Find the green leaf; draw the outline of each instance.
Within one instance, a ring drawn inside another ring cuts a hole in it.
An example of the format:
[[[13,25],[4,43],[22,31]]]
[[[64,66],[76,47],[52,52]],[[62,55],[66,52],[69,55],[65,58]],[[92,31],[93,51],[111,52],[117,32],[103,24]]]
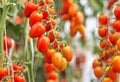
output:
[[[19,25],[15,25],[11,22],[7,20],[6,25],[6,29],[8,37],[9,36],[13,39],[14,39],[16,43],[19,43],[21,41],[22,35],[22,27]]]
[[[102,0],[88,0],[89,5],[94,9],[94,14],[95,16],[98,12],[102,10],[104,6],[103,2],[105,1]]]

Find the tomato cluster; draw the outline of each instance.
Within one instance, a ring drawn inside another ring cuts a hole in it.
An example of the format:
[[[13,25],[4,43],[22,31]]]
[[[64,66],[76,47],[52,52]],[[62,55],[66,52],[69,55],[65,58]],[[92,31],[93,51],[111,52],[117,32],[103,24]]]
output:
[[[62,11],[61,16],[62,20],[69,20],[70,22],[70,33],[71,37],[74,37],[76,34],[78,30],[81,35],[81,37],[85,37],[85,31],[83,23],[84,23],[84,16],[82,12],[78,11],[79,9],[78,5],[77,4],[72,1],[74,0],[62,0]]]
[[[7,82],[12,82],[12,79],[11,78],[14,73],[14,82],[26,82],[26,79],[22,72],[23,72],[24,68],[22,65],[18,65],[17,63],[13,63],[10,69],[6,66],[2,66],[4,67],[0,66],[0,81],[3,82],[5,79],[6,81]],[[10,78],[8,77],[6,76],[10,76]],[[9,72],[10,72],[10,73],[9,74]]]
[[[118,5],[116,5],[113,11],[114,12],[113,14],[115,18],[115,20],[114,21],[109,19],[107,14],[103,13],[98,17],[98,20],[100,25],[98,29],[98,33],[101,38],[100,45],[100,51],[98,55],[99,55],[99,58],[98,58],[94,60],[92,65],[94,70],[94,73],[97,78],[99,78],[103,77],[102,82],[118,82],[118,73],[120,73],[120,46],[120,22],[119,24],[120,18],[120,14],[117,13],[120,13],[120,6]]]
[[[38,51],[42,53],[43,53],[44,57],[45,64],[44,68],[44,72],[48,73],[47,80],[46,82],[56,82],[57,78],[58,80],[58,76],[57,72],[54,71],[57,69],[61,70],[59,71],[64,71],[66,69],[67,65],[67,60],[69,63],[72,59],[73,55],[71,47],[65,44],[65,42],[61,39],[60,32],[58,27],[56,27],[56,19],[54,18],[55,16],[55,9],[52,7],[50,6],[54,4],[54,1],[52,0],[43,0],[38,3],[40,4],[34,4],[36,3],[30,2],[26,3],[24,11],[25,16],[29,18],[29,24],[31,28],[30,27],[29,36],[32,38],[37,38],[36,46]]]

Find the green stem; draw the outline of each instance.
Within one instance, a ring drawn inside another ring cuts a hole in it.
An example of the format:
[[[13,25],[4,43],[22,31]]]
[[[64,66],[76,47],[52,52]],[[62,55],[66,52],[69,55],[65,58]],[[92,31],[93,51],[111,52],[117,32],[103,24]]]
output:
[[[28,77],[29,81],[30,82],[35,82],[34,79],[33,71],[31,62],[29,65],[28,63],[28,72],[29,76],[28,74],[29,78]]]
[[[3,11],[0,22],[0,55],[2,55],[2,63],[4,59],[3,45],[3,37],[4,31],[6,20],[7,15],[9,7],[11,7],[9,5],[5,3],[3,9]]]

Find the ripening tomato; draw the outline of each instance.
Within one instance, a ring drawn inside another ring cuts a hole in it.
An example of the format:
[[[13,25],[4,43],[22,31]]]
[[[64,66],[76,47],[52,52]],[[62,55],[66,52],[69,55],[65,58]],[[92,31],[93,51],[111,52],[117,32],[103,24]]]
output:
[[[114,14],[117,19],[120,19],[120,6],[116,6],[114,10]]]
[[[29,34],[31,38],[36,38],[41,36],[46,30],[46,29],[43,25],[42,23],[38,22],[34,24],[30,30]]]
[[[37,47],[38,51],[42,52],[46,52],[50,44],[50,39],[46,36],[41,36],[37,41]]]
[[[52,63],[52,56],[55,52],[57,50],[53,49],[48,49],[44,56],[45,60],[45,62],[50,63]]]
[[[14,82],[26,82],[25,76],[21,76],[17,73],[15,73],[14,78]]]
[[[72,0],[62,0],[62,5],[63,3],[62,8],[64,13],[68,13],[70,5],[74,3],[73,2]]]
[[[81,37],[85,37],[85,29],[83,25],[76,25],[77,30],[78,30],[81,35]]]
[[[74,16],[78,11],[78,5],[74,3],[70,4],[70,6],[68,10],[68,14],[71,16]]]
[[[61,53],[59,52],[55,52],[52,56],[52,62],[56,68],[59,68],[62,64],[62,58],[63,58]]]
[[[24,13],[26,17],[30,17],[30,16],[32,13],[33,12],[37,10],[38,9],[38,5],[32,2],[29,2],[25,4],[25,6]]]
[[[70,36],[73,37],[75,36],[78,30],[78,28],[76,27],[74,22],[72,20],[70,23]]]
[[[114,21],[112,25],[113,29],[114,29],[118,32],[120,32],[120,20],[115,20],[117,21]]]
[[[118,73],[112,68],[114,67],[111,67],[108,72],[108,77],[112,80],[116,80],[118,77]]]
[[[115,56],[113,59],[113,64],[112,64],[115,71],[119,72],[120,74],[120,56]]]
[[[106,25],[107,24],[109,19],[108,20],[108,15],[104,13],[102,14],[98,17],[98,19],[99,23],[103,25]]]
[[[107,42],[106,39],[102,39],[100,43],[100,47],[103,48],[105,48],[107,46]]]
[[[84,16],[82,12],[77,12],[75,16],[75,20],[76,18],[75,23],[78,24],[83,24],[84,22]]]
[[[48,13],[44,10],[42,11],[43,17],[43,19],[48,20],[49,20],[49,18]]]
[[[62,48],[62,51],[66,59],[66,60],[70,62],[72,60],[73,56],[72,48],[70,46],[66,46]]]
[[[97,78],[101,78],[103,76],[104,72],[103,68],[99,66],[98,66],[94,68],[94,73]]]
[[[49,73],[55,70],[57,68],[52,64],[45,63],[44,68],[44,72]]]
[[[100,26],[99,30],[98,28],[98,33],[100,37],[105,37],[106,36],[108,31],[106,26]]]
[[[117,49],[117,47],[115,46],[111,46],[108,48],[108,52],[110,55],[114,55],[116,53]]]
[[[109,58],[107,59],[106,60],[106,65],[108,65],[112,64],[112,60],[113,59]]]
[[[116,43],[120,35],[120,33],[116,32],[112,33],[114,34],[110,33],[108,34],[109,40],[113,45],[116,45]]]
[[[12,41],[10,37],[6,36],[5,38],[4,36],[4,41],[3,42],[5,51],[7,48],[9,52],[9,50],[12,46]]]
[[[43,14],[38,12],[39,11],[35,11],[31,14],[30,18],[29,23],[31,27],[36,23],[39,22],[41,22],[43,18]]]
[[[95,59],[92,64],[93,69],[98,66],[102,66],[102,62],[98,59]]]
[[[62,61],[62,65],[58,68],[60,71],[64,71],[66,69],[67,65],[67,60],[63,57]]]
[[[58,78],[59,77],[57,72],[53,71],[49,73],[47,79],[50,80],[48,79],[56,81]]]
[[[105,56],[106,53],[105,50],[103,51],[98,54],[100,59],[103,60]]]
[[[118,39],[116,43],[117,45],[118,50],[120,51],[120,39]]]
[[[48,10],[51,15],[55,14],[55,10],[52,8],[48,7]]]
[[[105,77],[102,81],[103,82],[113,82],[109,77]]]
[[[6,67],[0,67],[0,79],[1,79],[6,76],[8,75],[8,68]]]

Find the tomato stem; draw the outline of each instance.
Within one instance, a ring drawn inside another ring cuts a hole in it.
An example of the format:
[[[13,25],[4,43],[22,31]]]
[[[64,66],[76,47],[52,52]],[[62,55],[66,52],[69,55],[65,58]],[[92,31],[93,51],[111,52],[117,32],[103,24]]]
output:
[[[4,53],[3,50],[4,52],[3,47],[3,38],[5,26],[6,20],[7,15],[9,7],[11,6],[9,5],[6,3],[5,2],[3,9],[3,11],[0,22],[0,55],[2,55],[2,64],[4,60]]]

